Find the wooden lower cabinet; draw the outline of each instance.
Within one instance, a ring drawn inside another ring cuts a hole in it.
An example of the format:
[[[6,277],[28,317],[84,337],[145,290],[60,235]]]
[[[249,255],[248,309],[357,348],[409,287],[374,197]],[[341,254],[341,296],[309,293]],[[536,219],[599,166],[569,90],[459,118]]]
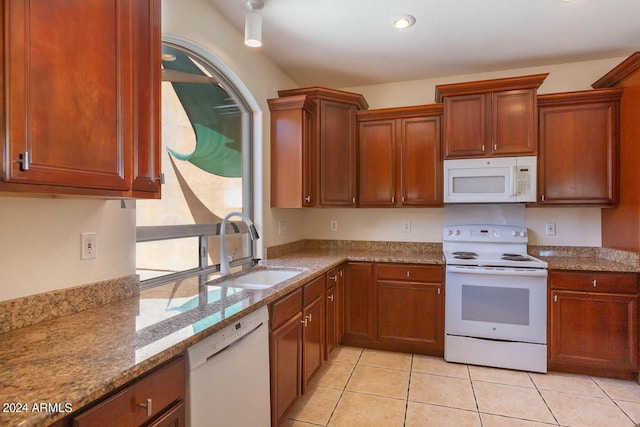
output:
[[[553,272],[549,273],[550,292],[549,303],[549,369],[554,370],[631,379],[636,376],[638,361],[638,283],[636,273]]]
[[[72,416],[72,423],[74,427],[124,426],[144,426],[165,427],[172,426],[185,427],[185,367],[184,358],[180,357],[146,375],[104,401],[77,415]],[[151,401],[151,409],[147,406]]]
[[[343,320],[344,310],[344,266],[340,266],[329,270],[326,274],[326,284],[327,288],[325,297],[326,305],[325,311],[326,325],[325,333],[326,337],[325,346],[325,360],[327,360],[334,349],[339,345],[344,333],[344,324]]]
[[[272,425],[279,425],[286,417],[324,362],[325,323],[325,277],[321,276],[273,303],[270,307],[271,330],[270,335],[270,360]]]
[[[348,262],[345,267],[344,298],[344,335],[342,340],[343,344],[361,346],[372,341],[374,337],[373,324],[373,314],[374,302],[372,276],[373,268],[373,264],[364,262]]]
[[[344,287],[345,291],[344,302],[345,335],[341,341],[342,344],[389,350],[442,356],[444,351],[444,299],[443,270],[441,266],[353,262],[346,265]]]
[[[442,268],[438,266],[425,266],[392,264],[376,264],[376,307],[377,311],[376,320],[377,340],[379,344],[387,346],[389,349],[443,356],[444,348],[444,293],[442,273]]]

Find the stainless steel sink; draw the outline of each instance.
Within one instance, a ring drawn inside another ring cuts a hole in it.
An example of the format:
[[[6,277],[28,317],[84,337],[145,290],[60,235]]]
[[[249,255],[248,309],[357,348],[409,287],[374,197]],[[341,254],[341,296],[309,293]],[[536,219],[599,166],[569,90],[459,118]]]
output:
[[[278,269],[257,269],[241,275],[228,277],[228,278],[223,277],[215,280],[207,284],[218,286],[232,287],[257,290],[269,288],[296,276],[302,273],[302,270]]]

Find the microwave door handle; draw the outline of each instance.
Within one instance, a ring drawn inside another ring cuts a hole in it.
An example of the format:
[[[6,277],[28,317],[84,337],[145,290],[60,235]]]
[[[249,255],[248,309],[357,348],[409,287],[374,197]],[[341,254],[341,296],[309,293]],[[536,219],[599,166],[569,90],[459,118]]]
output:
[[[509,197],[513,197],[517,195],[516,193],[517,183],[517,166],[513,166],[511,172],[510,192]]]

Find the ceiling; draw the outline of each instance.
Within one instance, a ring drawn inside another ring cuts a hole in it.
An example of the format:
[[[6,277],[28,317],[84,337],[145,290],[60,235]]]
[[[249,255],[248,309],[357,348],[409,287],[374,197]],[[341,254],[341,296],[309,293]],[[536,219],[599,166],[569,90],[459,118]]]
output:
[[[263,46],[258,48],[300,86],[320,86],[339,88],[494,71],[508,69],[627,56],[640,48],[640,0],[325,0],[264,0],[264,8],[258,12],[263,16]],[[244,32],[244,16],[249,12],[243,0],[209,0],[239,31]],[[415,26],[402,30],[394,30],[390,24],[392,18],[402,14],[410,14],[416,17]]]

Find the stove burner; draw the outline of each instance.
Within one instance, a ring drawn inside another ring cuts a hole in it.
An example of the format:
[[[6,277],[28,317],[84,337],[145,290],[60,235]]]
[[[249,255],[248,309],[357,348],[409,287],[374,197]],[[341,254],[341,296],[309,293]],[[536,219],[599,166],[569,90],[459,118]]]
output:
[[[464,251],[457,251],[452,253],[453,254],[455,259],[472,260],[477,258],[478,254],[474,252]]]
[[[502,257],[503,260],[516,261],[527,262],[532,261],[530,258],[524,255],[516,254],[509,254],[505,253]]]

